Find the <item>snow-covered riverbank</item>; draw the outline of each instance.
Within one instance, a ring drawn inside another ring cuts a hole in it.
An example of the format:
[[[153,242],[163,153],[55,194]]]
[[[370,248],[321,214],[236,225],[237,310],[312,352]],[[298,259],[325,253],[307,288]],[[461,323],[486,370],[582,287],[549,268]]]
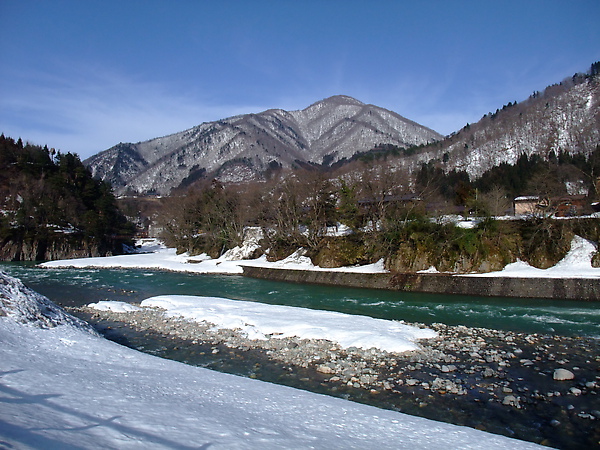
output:
[[[175,249],[167,248],[156,240],[140,241],[138,253],[108,257],[84,258],[45,262],[40,267],[51,268],[71,267],[78,268],[130,268],[155,269],[204,274],[243,274],[242,266],[272,267],[270,268],[355,273],[386,273],[382,260],[374,264],[355,267],[346,267],[334,269],[326,269],[313,265],[309,258],[305,257],[301,249],[281,261],[269,262],[263,257],[254,260],[242,259],[251,252],[252,248],[235,248],[216,260],[205,255],[191,256],[185,253],[178,255]],[[459,276],[538,278],[581,278],[600,279],[600,268],[592,267],[592,256],[597,250],[595,244],[576,235],[572,242],[570,252],[556,265],[548,269],[539,269],[520,261],[508,265],[501,271],[478,274],[463,274]],[[433,267],[423,273],[438,273]]]
[[[79,323],[38,304],[39,298],[13,278],[1,274],[0,361],[0,444],[10,448],[335,448],[536,448],[536,445],[470,429],[424,419],[249,379],[214,372],[146,355],[100,338]]]

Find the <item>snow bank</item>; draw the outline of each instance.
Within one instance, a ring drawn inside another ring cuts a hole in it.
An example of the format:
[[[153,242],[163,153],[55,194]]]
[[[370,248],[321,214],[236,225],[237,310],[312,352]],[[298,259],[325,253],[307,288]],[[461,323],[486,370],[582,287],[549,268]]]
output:
[[[142,247],[141,253],[108,257],[86,258],[46,262],[39,266],[49,268],[71,267],[80,268],[133,268],[167,270],[203,274],[243,274],[243,266],[334,272],[359,273],[383,273],[388,272],[384,267],[383,259],[373,264],[353,267],[325,268],[314,266],[304,249],[300,249],[281,261],[269,262],[264,256],[254,260],[232,259],[238,257],[246,257],[254,251],[253,243],[234,249],[217,259],[212,259],[206,255],[192,257],[185,253],[177,255],[175,250],[153,242]],[[545,270],[532,267],[521,261],[509,264],[502,271],[474,274],[462,274],[457,276],[509,277],[600,278],[600,268],[591,267],[591,259],[596,250],[595,244],[576,235],[572,242],[572,248],[562,261],[555,266]],[[435,273],[435,266],[420,273]],[[152,249],[152,253],[144,253],[145,249]]]
[[[509,264],[501,271],[486,273],[461,275],[459,276],[500,277],[529,278],[600,278],[600,268],[596,268],[592,267],[592,258],[597,249],[594,243],[579,236],[575,236],[572,240],[570,250],[564,258],[554,266],[547,269],[541,269],[530,266],[527,262],[519,261]]]
[[[52,328],[61,325],[69,325],[93,334],[96,334],[92,327],[85,322],[68,314],[61,308],[45,297],[23,285],[21,281],[0,271],[0,316],[7,316],[20,323],[24,323],[41,328]]]
[[[306,250],[301,248],[282,260],[273,262],[268,262],[265,256],[254,260],[242,261],[237,262],[242,266],[261,267],[265,267],[283,269],[307,270],[316,271],[335,272],[356,273],[384,273],[388,272],[384,266],[384,260],[382,259],[375,263],[366,265],[335,268],[323,268],[314,265],[310,259],[305,256]]]
[[[327,269],[314,266],[309,258],[305,256],[305,249],[300,249],[281,261],[273,262],[268,262],[264,256],[253,260],[244,259],[253,254],[258,247],[258,241],[263,237],[260,233],[255,232],[247,234],[243,245],[227,251],[219,259],[213,259],[206,255],[191,256],[187,253],[177,254],[175,249],[167,248],[156,241],[145,240],[141,243],[141,247],[133,254],[105,257],[80,258],[67,260],[51,261],[40,264],[43,268],[131,268],[164,270],[204,274],[243,274],[242,265],[310,270],[374,273],[379,272],[386,272],[382,260],[376,263],[362,266]]]
[[[87,306],[100,311],[111,311],[121,313],[136,311],[142,309],[136,306],[125,302],[115,301],[101,301],[97,303],[92,303]]]
[[[218,328],[239,329],[251,339],[297,337],[301,339],[323,339],[335,342],[344,348],[353,347],[368,349],[373,347],[390,352],[403,352],[417,349],[416,340],[436,337],[437,333],[429,329],[422,329],[395,321],[341,313],[287,306],[273,305],[211,297],[182,296],[174,295],[162,295],[143,300],[142,306],[164,308],[169,317],[177,317],[214,324]]]
[[[233,248],[224,253],[220,258],[221,260],[230,261],[242,260],[251,258],[255,251],[261,248],[260,243],[264,236],[263,233],[262,228],[258,227],[249,227],[244,230],[244,236],[242,245]]]
[[[513,448],[541,448],[536,445],[463,427],[443,423],[273,384],[216,372],[144,354],[95,336],[68,322],[53,328],[42,328],[23,325],[16,321],[19,315],[0,316],[0,403],[0,443],[7,448],[109,448],[130,449],[201,448],[222,449],[339,448],[350,449],[377,448],[381,449],[474,448],[498,449]],[[26,310],[37,302],[40,310],[48,305],[40,296],[9,280],[3,286],[11,285],[0,296],[7,310]]]
[[[132,254],[104,257],[81,258],[55,261],[51,261],[40,264],[41,267],[50,268],[132,268],[164,270],[204,274],[210,273],[215,274],[239,274],[243,272],[237,261],[229,261],[225,259],[212,259],[206,255],[201,255],[192,257],[187,253],[177,254],[176,249],[168,248],[156,241],[144,243],[137,253]]]

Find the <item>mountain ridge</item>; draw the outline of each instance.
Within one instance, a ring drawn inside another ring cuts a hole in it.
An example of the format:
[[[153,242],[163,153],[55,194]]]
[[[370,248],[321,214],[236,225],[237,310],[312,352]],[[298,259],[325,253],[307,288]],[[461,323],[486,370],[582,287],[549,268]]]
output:
[[[202,124],[182,132],[135,144],[119,144],[85,161],[95,176],[112,183],[117,194],[168,194],[174,189],[187,187],[199,179],[208,177],[235,183],[260,179],[274,169],[313,166],[320,166],[328,169],[340,167],[375,150],[373,157],[384,157],[385,171],[402,172],[408,177],[420,170],[423,164],[434,165],[447,173],[454,171],[466,173],[473,181],[500,164],[514,165],[521,156],[539,155],[544,159],[563,153],[589,155],[600,145],[600,88],[599,63],[594,63],[589,73],[576,74],[533,94],[525,100],[507,104],[444,138],[435,132],[391,111],[361,102],[349,96],[339,95],[320,100],[301,110],[269,109],[260,113],[240,115]],[[360,177],[361,169],[359,165],[343,169],[356,172],[355,176]]]
[[[446,138],[411,155],[390,162],[390,166],[396,170],[403,169],[412,172],[424,164],[437,163],[447,172],[454,170],[466,172],[473,180],[479,178],[488,170],[503,163],[514,165],[521,155],[531,156],[536,154],[547,160],[550,154],[558,155],[562,153],[590,155],[600,143],[600,75],[592,69],[589,74],[576,74],[556,84],[549,86],[542,92],[536,91],[528,98],[518,103],[513,101],[494,112],[485,113],[477,123],[469,124]]]
[[[318,164],[335,162],[383,143],[407,147],[429,143],[442,139],[441,135],[394,112],[369,104],[363,103],[349,96],[337,95],[315,102],[303,110],[290,111],[271,109],[258,113],[239,115],[202,124],[184,131],[138,143],[122,143],[89,158],[85,162],[94,176],[111,183],[117,194],[132,193],[142,194],[147,193],[167,194],[185,182],[210,174],[226,182],[240,182],[258,178],[270,168],[295,166],[296,162]]]

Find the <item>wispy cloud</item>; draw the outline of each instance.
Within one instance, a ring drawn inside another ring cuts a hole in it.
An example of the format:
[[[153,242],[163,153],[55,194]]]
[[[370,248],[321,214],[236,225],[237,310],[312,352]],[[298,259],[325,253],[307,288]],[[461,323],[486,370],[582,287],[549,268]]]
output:
[[[168,86],[136,79],[103,69],[70,69],[68,74],[31,74],[12,82],[12,86],[4,85],[0,91],[0,131],[14,137],[18,136],[37,144],[44,144],[66,151],[77,152],[83,159],[120,142],[136,142],[184,130],[206,121],[210,121],[252,110],[252,106],[234,105],[212,105],[208,99],[199,98],[198,92],[186,93],[170,91]]]

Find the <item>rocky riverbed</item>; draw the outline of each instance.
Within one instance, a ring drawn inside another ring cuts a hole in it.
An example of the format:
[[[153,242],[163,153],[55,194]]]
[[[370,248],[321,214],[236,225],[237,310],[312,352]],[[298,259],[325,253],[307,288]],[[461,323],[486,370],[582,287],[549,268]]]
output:
[[[330,341],[272,337],[266,340],[250,340],[236,330],[216,329],[210,324],[165,317],[161,310],[150,308],[124,313],[80,307],[68,310],[93,323],[104,335],[139,337],[131,346],[163,356],[225,371],[242,372],[248,376],[321,392],[429,418],[472,427],[558,448],[600,448],[600,342],[596,340],[510,332],[435,323],[427,326],[438,332],[438,337],[419,341],[420,350],[399,354],[372,349],[344,348]],[[152,335],[162,343],[150,349],[142,337]]]

